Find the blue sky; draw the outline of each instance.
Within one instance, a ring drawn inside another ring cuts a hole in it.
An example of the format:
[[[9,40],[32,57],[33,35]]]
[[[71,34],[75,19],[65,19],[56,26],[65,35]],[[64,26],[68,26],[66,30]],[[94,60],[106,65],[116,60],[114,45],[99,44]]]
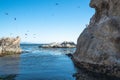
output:
[[[55,42],[70,41],[74,41],[76,44],[77,39],[82,31],[84,30],[86,24],[89,24],[89,21],[92,16],[94,13],[94,9],[90,8],[89,5],[90,0],[0,0],[0,37],[13,37],[20,36],[21,38],[21,42],[43,43]]]

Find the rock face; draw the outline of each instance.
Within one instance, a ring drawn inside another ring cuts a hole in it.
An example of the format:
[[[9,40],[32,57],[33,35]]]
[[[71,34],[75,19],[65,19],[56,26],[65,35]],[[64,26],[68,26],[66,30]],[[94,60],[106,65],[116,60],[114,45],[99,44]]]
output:
[[[120,77],[120,0],[91,0],[90,5],[93,8],[95,8],[95,15],[92,17],[88,26],[79,37],[77,43],[77,47],[76,51],[73,56],[73,60],[75,64],[79,67],[85,68],[90,71],[101,73],[103,73],[109,75]]]
[[[9,38],[4,38],[0,39],[0,56],[12,54],[16,54],[21,53],[22,49],[21,51],[20,44],[20,38],[19,37],[13,38],[11,38],[7,37]]]
[[[44,45],[38,46],[41,48],[75,48],[76,46],[77,45],[73,42],[69,42],[65,41],[61,43],[52,43]]]

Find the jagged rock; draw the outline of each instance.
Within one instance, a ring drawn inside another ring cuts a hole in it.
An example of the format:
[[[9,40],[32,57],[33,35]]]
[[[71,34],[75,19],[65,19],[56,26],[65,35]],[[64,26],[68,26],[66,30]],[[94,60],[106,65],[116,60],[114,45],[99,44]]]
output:
[[[73,42],[69,42],[65,41],[60,44],[63,48],[71,48],[76,47],[76,44]]]
[[[5,38],[1,38],[0,41],[0,56],[12,54],[16,54],[21,53],[22,49],[21,51],[20,44],[20,38],[18,37],[14,38],[10,38],[9,37]]]
[[[76,46],[77,45],[73,42],[69,42],[65,41],[61,43],[56,43],[56,42],[44,45],[38,46],[41,48],[75,48]]]
[[[76,51],[73,56],[73,60],[74,62],[77,66],[85,68],[90,71],[101,73],[114,76],[120,77],[120,0],[91,0],[90,6],[93,8],[95,8],[95,15],[91,18],[90,23],[86,29],[85,29],[79,37],[77,43],[77,47]]]

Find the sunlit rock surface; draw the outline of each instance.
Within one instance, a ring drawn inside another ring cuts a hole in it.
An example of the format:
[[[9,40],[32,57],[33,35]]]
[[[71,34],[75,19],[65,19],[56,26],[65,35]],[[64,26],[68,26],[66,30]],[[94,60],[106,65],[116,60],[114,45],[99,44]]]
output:
[[[56,42],[44,45],[38,46],[41,48],[75,48],[76,46],[77,45],[73,42],[69,42],[65,41],[61,43],[56,43]]]
[[[20,38],[19,37],[13,38],[8,37],[6,38],[1,38],[0,41],[0,56],[6,55],[15,54],[21,53],[20,42]]]
[[[73,60],[75,64],[79,67],[85,68],[90,71],[107,74],[108,75],[120,77],[120,0],[91,0],[90,6],[93,8],[95,8],[95,12],[96,11],[93,17],[92,17],[88,26],[82,33],[79,37],[77,43],[77,47],[76,51],[73,56]]]

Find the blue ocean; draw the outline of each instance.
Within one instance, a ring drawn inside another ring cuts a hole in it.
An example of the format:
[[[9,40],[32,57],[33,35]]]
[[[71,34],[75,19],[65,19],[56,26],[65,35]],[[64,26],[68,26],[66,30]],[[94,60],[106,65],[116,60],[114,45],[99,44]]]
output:
[[[21,44],[21,47],[24,52],[22,54],[18,55],[11,55],[5,56],[0,58],[0,75],[5,79],[9,78],[9,80],[75,80],[75,79],[72,75],[76,72],[76,68],[74,67],[73,63],[69,57],[64,54],[69,53],[76,51],[75,50],[75,48],[51,48],[47,49],[45,48],[41,48],[37,47],[41,44]]]
[[[43,45],[41,44],[21,44],[21,47],[24,52],[23,53],[19,55],[20,54],[14,55],[9,55],[2,57],[0,57],[0,80],[120,80],[119,78],[116,78],[108,76],[95,73],[89,72],[83,69],[79,69],[76,67],[74,65],[72,61],[66,54],[70,53],[74,53],[75,49],[76,48],[39,48],[40,45]],[[80,73],[75,76],[75,73],[79,73],[78,72]]]

